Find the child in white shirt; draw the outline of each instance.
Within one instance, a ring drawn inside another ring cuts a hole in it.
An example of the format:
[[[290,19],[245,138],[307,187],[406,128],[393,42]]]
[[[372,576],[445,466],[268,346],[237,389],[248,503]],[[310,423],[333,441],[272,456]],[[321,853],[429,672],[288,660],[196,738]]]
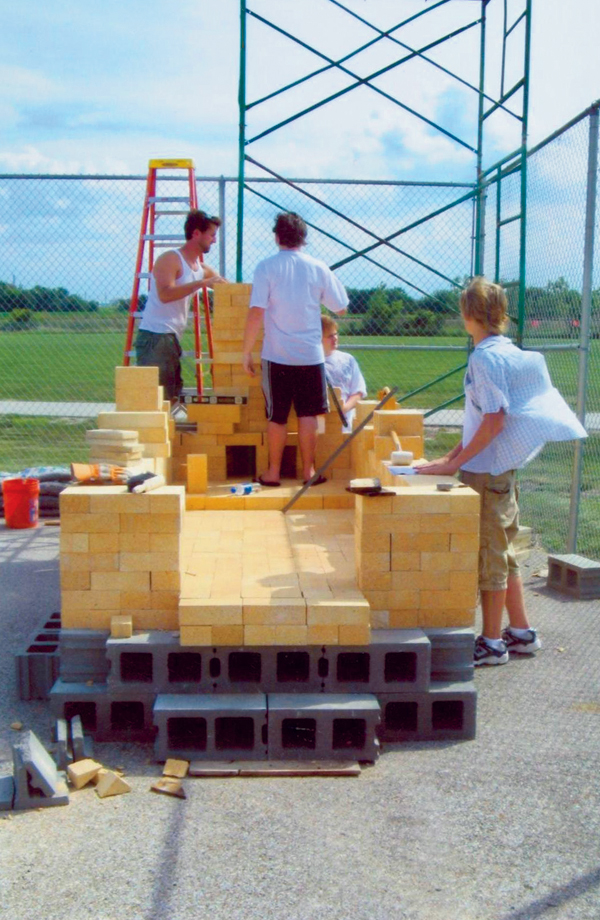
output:
[[[348,423],[343,429],[343,433],[351,433],[356,406],[367,394],[366,384],[357,361],[351,354],[338,351],[338,325],[332,317],[323,314],[321,318],[323,347],[325,356],[325,371],[327,380],[332,386],[341,390],[342,398],[341,407]]]

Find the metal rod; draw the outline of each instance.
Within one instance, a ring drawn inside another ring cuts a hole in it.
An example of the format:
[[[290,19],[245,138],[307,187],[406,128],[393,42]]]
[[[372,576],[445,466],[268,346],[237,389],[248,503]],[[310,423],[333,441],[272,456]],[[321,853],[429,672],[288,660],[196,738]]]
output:
[[[597,109],[590,118],[588,157],[588,167],[583,276],[580,329],[578,387],[576,412],[581,423],[585,424],[587,384],[590,342],[595,235],[596,200],[597,190],[599,117]],[[576,440],[570,500],[567,552],[572,553],[576,552],[580,498],[583,468],[584,446],[582,440]]]
[[[219,216],[221,220],[221,225],[219,229],[219,272],[222,277],[226,277],[226,180],[222,175],[218,181]]]
[[[399,403],[403,402],[412,397],[428,389],[435,384],[441,382],[451,376],[463,370],[467,367],[467,363],[462,364],[422,386],[406,394],[396,401]],[[464,395],[462,392],[460,395]]]
[[[243,234],[244,212],[245,142],[246,92],[246,4],[245,0],[240,0],[240,67],[238,93],[239,119],[238,162],[238,188],[237,221],[236,274],[236,281],[241,283],[243,274]]]
[[[485,76],[486,15],[486,5],[482,0],[480,24],[480,61],[478,115],[477,150],[476,176],[477,182],[477,198],[475,244],[475,275],[482,275],[484,268],[485,224],[485,192],[482,184],[483,140],[483,95]]]
[[[420,288],[386,266],[374,259],[363,255],[366,261],[385,271],[390,275],[425,296],[432,296],[426,291]],[[307,220],[306,225],[330,239],[359,255],[360,253],[347,243],[327,231]],[[270,198],[251,188],[246,184],[247,190],[263,200],[284,211],[286,206],[281,205]]]
[[[407,50],[415,53],[426,62],[456,80],[463,85],[479,94],[479,89],[475,86],[452,71],[408,45],[402,42],[391,34],[418,17],[430,12],[438,6],[443,5],[442,3],[435,4],[403,22],[398,26],[385,32],[381,31],[377,27],[349,9],[337,0],[329,0],[335,5],[339,7],[352,16],[366,25],[370,28],[378,32],[381,38],[385,37],[394,43],[399,45]],[[484,93],[484,98],[491,102],[496,100]],[[507,109],[507,114],[513,114]]]
[[[398,391],[398,387],[393,387],[364,419],[349,435],[335,451],[328,457],[324,463],[281,510],[284,515],[312,484],[329,466],[337,457],[341,452],[345,450],[352,441],[372,419],[375,412],[381,409],[389,399],[393,397]]]
[[[526,0],[525,11],[526,16],[525,25],[524,74],[521,146],[521,172],[520,207],[521,214],[520,233],[519,283],[518,316],[517,345],[522,348],[525,320],[526,273],[527,214],[527,185],[528,167],[527,159],[529,88],[529,74],[531,39],[531,0]]]
[[[294,188],[303,195],[321,206],[377,240],[379,244],[383,244],[388,246],[394,251],[424,268],[456,287],[460,286],[455,280],[447,276],[396,246],[392,244],[387,240],[379,237],[373,232],[348,216],[305,190],[300,188],[284,177],[276,173],[268,167],[246,154],[246,160],[257,166],[287,185]],[[339,267],[339,264],[346,264],[345,263],[335,263],[332,268]]]
[[[376,92],[424,122],[462,146],[474,153],[476,152],[475,148],[420,113],[374,85],[371,81],[397,67],[401,64],[415,57],[417,52],[400,59],[362,78],[345,67],[339,68],[352,77],[356,82],[328,96],[255,135],[246,142],[250,144],[272,133],[353,90],[360,86],[365,86]],[[426,51],[464,32],[479,23],[475,21],[423,47],[419,51]],[[291,34],[264,19],[266,24],[320,56],[324,56]]]

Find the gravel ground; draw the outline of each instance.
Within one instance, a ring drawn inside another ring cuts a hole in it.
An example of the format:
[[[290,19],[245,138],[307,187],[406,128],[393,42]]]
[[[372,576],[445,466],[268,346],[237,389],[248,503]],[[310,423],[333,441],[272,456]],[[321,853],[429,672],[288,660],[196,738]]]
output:
[[[161,773],[149,745],[97,745],[95,754],[108,766],[123,766],[134,791],[129,795],[99,801],[92,788],[73,793],[68,807],[0,815],[0,915],[23,920],[179,920],[206,917],[216,920],[402,920],[597,920],[600,916],[600,628],[600,602],[571,601],[545,588],[545,579],[533,576],[544,561],[540,556],[524,570],[531,619],[541,632],[545,647],[535,658],[477,672],[478,730],[475,742],[408,745],[385,749],[378,763],[355,778],[235,779],[186,779],[186,801],[150,794],[150,781]],[[58,609],[58,529],[46,526],[34,531],[0,531],[0,624],[4,639],[0,653],[0,776],[12,772],[10,723],[18,719],[49,744],[51,721],[48,704],[17,700],[13,656],[44,616]]]

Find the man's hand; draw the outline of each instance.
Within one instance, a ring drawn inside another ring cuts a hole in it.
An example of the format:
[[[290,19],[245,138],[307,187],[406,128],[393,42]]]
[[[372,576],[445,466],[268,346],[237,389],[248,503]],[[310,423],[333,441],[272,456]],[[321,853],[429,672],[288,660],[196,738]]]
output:
[[[243,366],[244,370],[249,376],[254,377],[256,376],[256,370],[254,365],[253,358],[251,353],[244,353],[243,358]]]
[[[457,471],[460,465],[454,460],[449,460],[445,458],[444,458],[415,467],[418,474],[431,475],[454,475]]]

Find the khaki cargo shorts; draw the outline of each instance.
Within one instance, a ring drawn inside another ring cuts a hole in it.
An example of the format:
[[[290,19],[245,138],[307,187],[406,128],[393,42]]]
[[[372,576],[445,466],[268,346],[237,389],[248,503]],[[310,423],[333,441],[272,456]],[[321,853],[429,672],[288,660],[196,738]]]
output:
[[[506,590],[508,577],[520,575],[513,544],[519,528],[518,487],[516,481],[516,472],[512,470],[496,476],[486,473],[474,473],[461,470],[460,477],[461,481],[479,493],[481,498],[480,511],[479,590]]]

